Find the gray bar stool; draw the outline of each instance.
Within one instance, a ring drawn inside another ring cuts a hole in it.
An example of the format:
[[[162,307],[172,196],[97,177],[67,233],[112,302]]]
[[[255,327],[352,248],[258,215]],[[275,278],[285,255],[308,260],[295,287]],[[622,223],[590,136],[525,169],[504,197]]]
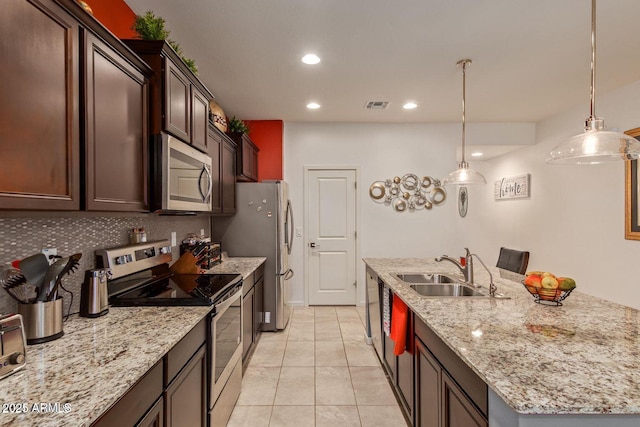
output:
[[[528,265],[529,257],[529,251],[520,251],[503,247],[501,247],[497,263],[497,267],[521,274],[525,274]]]

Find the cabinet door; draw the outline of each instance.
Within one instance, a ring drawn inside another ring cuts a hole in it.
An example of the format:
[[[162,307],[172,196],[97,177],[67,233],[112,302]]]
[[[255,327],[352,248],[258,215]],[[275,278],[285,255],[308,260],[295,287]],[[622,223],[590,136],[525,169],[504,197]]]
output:
[[[257,343],[258,335],[261,333],[264,314],[264,304],[263,300],[264,296],[264,279],[262,276],[256,283],[254,289],[254,313],[253,320],[254,324],[253,331],[254,338],[253,341]]]
[[[251,144],[243,134],[241,151],[242,153],[242,161],[240,174],[247,178],[251,180],[255,180],[256,178],[253,173],[254,167],[254,157],[253,155],[254,149]]]
[[[222,213],[221,182],[221,158],[223,139],[222,135],[218,133],[213,129],[209,129],[208,134],[208,153],[212,160],[212,190],[211,194],[212,202],[212,213]]]
[[[195,86],[191,86],[191,144],[196,148],[206,153],[208,152],[208,127],[209,101],[203,93],[198,90]]]
[[[402,403],[410,419],[413,415],[414,399],[414,356],[410,351],[414,350],[407,350],[397,357],[396,361],[397,371],[397,385],[402,402]],[[411,322],[409,322],[407,334],[407,349],[411,348],[413,345],[413,332],[411,326]]]
[[[148,211],[147,180],[148,168],[148,81],[145,76],[127,62],[107,45],[90,33],[86,33],[85,39],[86,93],[86,210],[115,211]]]
[[[164,95],[165,106],[164,110],[165,118],[165,130],[187,143],[191,143],[191,114],[190,110],[191,98],[190,82],[177,66],[175,66],[171,60],[165,58],[165,90]]]
[[[142,420],[135,425],[135,427],[163,427],[164,425],[163,408],[164,404],[164,400],[161,396],[156,403],[149,411]]]
[[[167,427],[206,427],[207,423],[207,407],[206,396],[207,392],[206,383],[206,367],[205,350],[206,346],[202,346],[174,380],[167,388],[164,394],[166,405],[165,421]]]
[[[236,168],[236,148],[232,143],[225,140],[223,144],[222,155],[222,170],[221,174],[222,184],[222,212],[228,214],[236,213],[235,202],[235,190]]]
[[[438,427],[440,422],[441,396],[440,387],[442,371],[439,364],[422,343],[420,340],[416,339],[415,344],[415,412],[414,425],[417,427]]]
[[[452,379],[448,375],[445,371],[442,374],[442,427],[488,427],[488,422]]]
[[[258,180],[258,150],[252,149],[250,155],[251,153],[251,159],[252,157],[251,164],[252,164],[251,171],[252,178],[256,181]]]
[[[247,294],[243,296],[243,305],[242,309],[243,313],[242,318],[242,326],[243,334],[242,338],[243,342],[243,361],[249,353],[253,343],[253,324],[254,302],[254,289],[251,289]]]
[[[2,4],[3,11],[0,15],[0,61],[2,69],[0,87],[2,98],[0,106],[0,156],[2,163],[0,170],[0,206],[5,209],[74,210],[80,209],[79,146],[79,79],[78,24],[75,20],[52,1],[5,0]]]

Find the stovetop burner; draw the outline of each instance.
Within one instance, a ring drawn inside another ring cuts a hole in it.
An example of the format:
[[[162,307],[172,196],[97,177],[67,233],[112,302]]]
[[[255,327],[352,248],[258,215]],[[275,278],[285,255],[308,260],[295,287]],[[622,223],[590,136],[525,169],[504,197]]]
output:
[[[242,286],[242,276],[238,274],[174,274],[170,272],[168,262],[172,259],[169,241],[165,240],[138,245],[132,245],[105,250],[96,251],[97,267],[110,268],[112,272],[112,280],[108,281],[109,303],[113,306],[177,306],[212,305],[232,295]]]
[[[112,306],[165,306],[170,305],[174,306],[187,305],[212,305],[229,293],[230,289],[236,286],[241,286],[242,276],[238,274],[173,274],[168,276],[161,276],[153,279],[143,284],[115,295],[110,296],[109,301]]]

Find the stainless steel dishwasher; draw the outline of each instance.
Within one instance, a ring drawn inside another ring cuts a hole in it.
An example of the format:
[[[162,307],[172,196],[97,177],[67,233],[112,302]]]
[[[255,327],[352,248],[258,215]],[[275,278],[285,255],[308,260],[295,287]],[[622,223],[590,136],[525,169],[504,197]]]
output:
[[[380,301],[380,288],[377,275],[367,267],[366,274],[366,303],[367,309],[366,313],[367,325],[367,334],[370,338],[378,355],[379,358],[383,359],[382,338],[381,308]]]

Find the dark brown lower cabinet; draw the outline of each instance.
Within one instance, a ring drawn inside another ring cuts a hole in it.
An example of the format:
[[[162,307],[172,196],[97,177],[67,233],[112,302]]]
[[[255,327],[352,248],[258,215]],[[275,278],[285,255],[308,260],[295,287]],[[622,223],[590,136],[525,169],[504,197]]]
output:
[[[488,391],[487,386],[432,330],[416,317],[414,320],[415,330],[415,399],[414,426],[419,427],[488,427]]]
[[[202,346],[171,384],[166,389],[164,395],[166,411],[165,415],[166,427],[207,427],[207,410],[206,393],[207,389],[206,382],[206,346]]]
[[[207,395],[208,386],[206,349],[207,323],[211,320],[208,316],[197,325],[179,342],[122,397],[118,400],[116,404],[91,425],[91,427],[118,427],[125,426],[148,427],[207,427],[207,412],[208,408]]]
[[[442,427],[488,427],[488,422],[484,417],[450,376],[445,372],[442,373]]]
[[[253,330],[254,322],[253,324],[254,302],[254,288],[251,288],[243,297],[243,308],[242,306],[243,313],[242,317],[243,343],[243,362],[247,357],[253,344]]]
[[[414,369],[413,340],[413,316],[409,312],[407,328],[406,349],[401,355],[397,356],[394,353],[395,342],[389,337],[384,334],[383,343],[385,364],[405,413],[410,420],[413,416],[414,396]],[[392,292],[390,295],[390,307],[393,303],[393,298],[397,298]]]
[[[92,427],[118,427],[128,425],[136,425],[141,420],[156,401],[161,396],[163,388],[163,363],[161,360],[145,374],[115,405],[92,424]]]
[[[136,427],[164,427],[164,415],[163,417],[164,409],[164,400],[161,396],[152,408],[151,408],[140,422],[136,424]]]
[[[439,364],[425,347],[420,340],[416,339],[415,344],[415,374],[416,382],[415,405],[415,426],[424,427],[438,427],[440,424],[440,416],[441,398],[440,393],[441,375],[442,371]]]

